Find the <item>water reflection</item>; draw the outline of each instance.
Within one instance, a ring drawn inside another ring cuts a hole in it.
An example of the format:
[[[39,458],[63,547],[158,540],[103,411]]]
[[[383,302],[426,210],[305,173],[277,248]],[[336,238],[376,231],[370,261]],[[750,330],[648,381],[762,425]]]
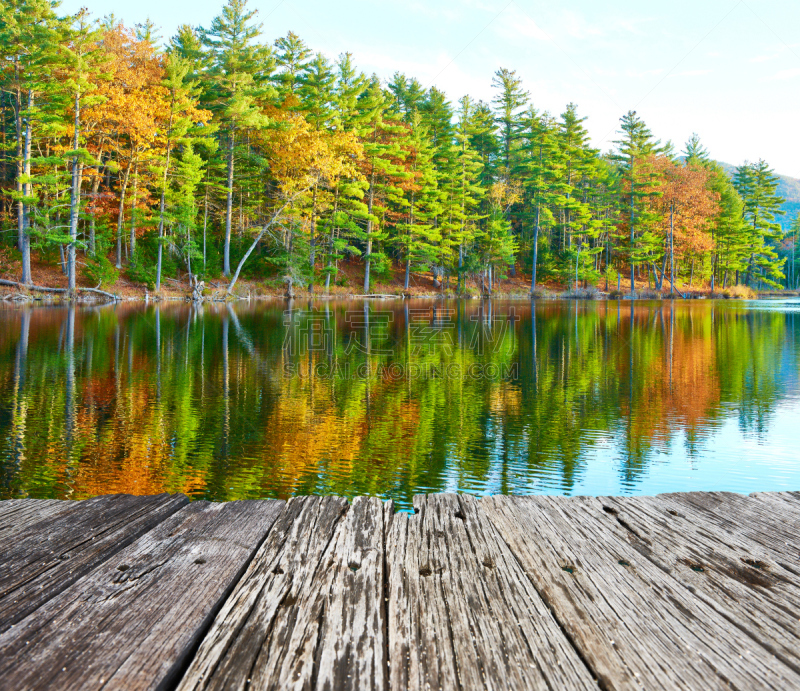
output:
[[[392,497],[407,508],[414,493],[439,491],[596,494],[712,489],[744,491],[800,488],[800,465],[795,448],[800,411],[798,303],[538,303],[533,311],[527,302],[360,302],[137,306],[0,309],[0,499],[21,496],[80,498],[112,492],[178,492],[217,500],[322,493]]]

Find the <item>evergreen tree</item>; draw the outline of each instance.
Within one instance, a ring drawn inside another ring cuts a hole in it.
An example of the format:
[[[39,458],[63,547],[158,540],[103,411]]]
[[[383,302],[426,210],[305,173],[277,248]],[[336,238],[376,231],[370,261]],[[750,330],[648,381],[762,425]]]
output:
[[[501,156],[500,167],[500,176],[508,182],[513,164],[512,155],[518,136],[520,126],[519,117],[520,113],[528,103],[529,93],[523,90],[520,79],[514,71],[503,68],[497,70],[492,81],[492,86],[499,91],[493,100],[497,113],[496,118],[500,131],[499,135]]]
[[[329,290],[331,278],[335,276],[339,260],[347,253],[354,256],[362,254],[354,242],[361,232],[358,224],[367,218],[367,207],[363,200],[364,192],[368,185],[363,178],[342,176],[333,187],[333,202],[325,225],[325,292]],[[364,131],[366,121],[371,115],[361,108],[361,97],[369,83],[365,76],[354,67],[351,53],[345,53],[340,56],[336,66],[336,79],[333,96],[334,120],[337,126],[345,133],[357,135]]]
[[[64,86],[71,98],[71,112],[73,119],[73,145],[71,155],[72,180],[70,194],[70,208],[68,262],[69,291],[74,293],[76,286],[76,259],[77,237],[83,165],[93,160],[86,149],[81,146],[81,108],[98,102],[98,97],[93,94],[96,88],[96,80],[104,59],[98,47],[99,31],[91,26],[87,11],[81,10],[73,20],[72,26],[68,29],[65,50],[67,58]]]
[[[660,142],[654,138],[650,130],[634,111],[630,111],[621,118],[621,139],[614,142],[617,146],[617,151],[611,158],[620,166],[623,182],[628,184],[623,188],[622,193],[628,212],[626,219],[629,233],[628,253],[630,262],[631,295],[635,295],[635,270],[638,259],[642,258],[646,251],[642,252],[637,245],[637,233],[646,238],[648,223],[652,221],[645,202],[654,194],[653,186],[657,181],[646,159],[663,152]],[[637,229],[637,223],[642,227]]]
[[[764,160],[753,163],[747,163],[737,168],[733,182],[743,201],[743,218],[747,224],[749,233],[748,244],[749,253],[745,279],[745,283],[751,286],[756,278],[774,287],[779,287],[778,281],[784,278],[782,268],[784,261],[778,257],[777,244],[783,234],[781,225],[775,221],[776,216],[783,214],[779,207],[786,201],[776,194],[779,180]]]
[[[434,148],[428,136],[427,128],[423,125],[421,116],[417,113],[412,118],[408,128],[408,133],[403,142],[404,162],[408,176],[398,184],[403,191],[402,205],[404,212],[404,221],[397,224],[398,232],[396,242],[405,266],[404,290],[408,290],[412,266],[426,271],[437,259],[437,246],[442,237],[433,222],[439,210],[438,202],[437,175],[434,165]]]
[[[687,142],[683,154],[685,162],[690,165],[706,165],[710,160],[708,152],[702,144],[698,133],[693,133]]]
[[[404,174],[403,155],[399,139],[406,130],[391,109],[391,100],[383,90],[377,77],[373,77],[361,97],[359,105],[364,114],[359,133],[364,149],[364,161],[363,170],[368,186],[366,193],[366,212],[365,227],[362,237],[365,244],[365,272],[363,289],[365,294],[370,293],[371,270],[376,264],[380,267],[386,262],[386,255],[375,251],[375,244],[386,237],[384,233],[387,221],[388,202],[391,196],[399,195],[397,184]]]
[[[394,100],[393,109],[400,114],[404,122],[409,123],[414,113],[420,111],[426,97],[425,91],[419,81],[415,78],[409,79],[403,74],[399,72],[395,72],[392,79],[388,84],[388,88],[394,96]]]
[[[5,66],[3,91],[8,95],[13,111],[15,147],[15,189],[11,196],[16,205],[17,245],[22,255],[22,268],[21,283],[31,284],[31,218],[36,199],[34,192],[31,166],[34,153],[35,129],[49,120],[47,110],[39,104],[39,97],[48,92],[53,96],[53,82],[49,76],[56,61],[59,47],[58,22],[54,10],[56,3],[45,0],[12,0],[0,6],[0,55]]]
[[[209,95],[207,103],[222,125],[227,168],[223,274],[228,277],[231,272],[230,253],[234,187],[235,157],[237,135],[243,128],[264,127],[268,123],[258,107],[258,102],[275,94],[265,82],[272,71],[271,53],[267,47],[256,44],[256,40],[261,34],[261,25],[253,22],[256,10],[247,11],[247,0],[228,0],[221,13],[212,22],[210,28],[200,30],[203,42],[210,54],[210,67],[207,73],[206,89]]]
[[[521,120],[520,140],[521,144],[520,159],[514,172],[516,177],[522,181],[524,205],[522,216],[523,226],[531,230],[531,294],[535,292],[537,285],[537,271],[539,264],[540,235],[542,227],[549,230],[554,224],[555,218],[552,210],[556,205],[559,195],[559,182],[563,174],[563,162],[559,154],[558,130],[555,121],[546,113],[540,114],[532,107],[526,111]]]
[[[441,173],[439,186],[442,194],[442,217],[446,216],[450,246],[457,249],[457,262],[454,267],[458,277],[458,292],[462,292],[465,272],[468,268],[465,255],[475,239],[480,217],[480,207],[484,191],[479,180],[482,167],[479,155],[472,147],[471,138],[473,132],[475,106],[468,95],[461,98],[454,138],[454,153],[451,165]]]
[[[302,76],[311,61],[312,53],[303,40],[293,32],[289,32],[286,37],[279,38],[275,42],[276,55],[275,60],[278,70],[274,77],[280,100],[284,101],[296,93],[303,81]]]

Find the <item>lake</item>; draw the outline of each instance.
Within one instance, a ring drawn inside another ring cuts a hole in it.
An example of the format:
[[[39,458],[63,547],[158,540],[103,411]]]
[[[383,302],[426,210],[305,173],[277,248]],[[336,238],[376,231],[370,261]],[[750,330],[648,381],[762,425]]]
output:
[[[97,307],[0,307],[0,499],[19,497],[81,499],[101,494],[178,492],[215,501],[314,494],[378,495],[409,509],[413,494],[437,492],[621,495],[697,490],[762,491],[800,489],[800,301],[717,302],[539,301],[410,301],[282,301],[234,304],[125,304]]]

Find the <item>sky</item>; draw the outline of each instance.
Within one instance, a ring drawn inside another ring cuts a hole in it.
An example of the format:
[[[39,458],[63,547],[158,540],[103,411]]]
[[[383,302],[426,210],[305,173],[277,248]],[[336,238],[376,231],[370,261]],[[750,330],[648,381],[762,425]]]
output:
[[[389,81],[396,70],[445,91],[454,105],[463,94],[488,101],[493,97],[492,76],[501,67],[516,70],[537,109],[559,115],[569,101],[577,104],[596,147],[604,151],[614,146],[621,114],[635,109],[659,139],[673,141],[678,151],[695,131],[715,159],[736,165],[763,158],[779,173],[800,179],[800,2],[796,0],[671,0],[657,3],[638,0],[379,0],[249,0],[263,26],[263,41],[268,42],[293,30],[314,50],[333,59],[348,50],[361,70]],[[129,25],[153,19],[165,41],[181,23],[207,27],[220,10],[223,0],[138,0],[133,4],[110,0],[62,0],[61,11],[70,14],[85,5],[97,18],[112,13]]]

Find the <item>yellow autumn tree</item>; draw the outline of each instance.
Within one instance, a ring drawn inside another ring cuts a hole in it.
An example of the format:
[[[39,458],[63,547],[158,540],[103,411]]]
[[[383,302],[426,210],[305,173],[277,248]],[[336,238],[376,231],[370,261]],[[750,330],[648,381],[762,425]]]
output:
[[[238,264],[227,290],[231,294],[244,264],[265,235],[270,232],[276,241],[285,241],[287,233],[293,233],[297,227],[306,233],[310,232],[310,214],[318,211],[320,202],[308,199],[312,191],[329,190],[342,178],[361,179],[358,164],[363,155],[361,146],[354,134],[346,132],[317,130],[301,115],[293,112],[270,107],[266,110],[272,126],[254,133],[253,142],[263,153],[268,164],[268,176],[275,192],[274,203],[257,232],[250,246]],[[276,227],[283,230],[283,239],[274,234]]]

